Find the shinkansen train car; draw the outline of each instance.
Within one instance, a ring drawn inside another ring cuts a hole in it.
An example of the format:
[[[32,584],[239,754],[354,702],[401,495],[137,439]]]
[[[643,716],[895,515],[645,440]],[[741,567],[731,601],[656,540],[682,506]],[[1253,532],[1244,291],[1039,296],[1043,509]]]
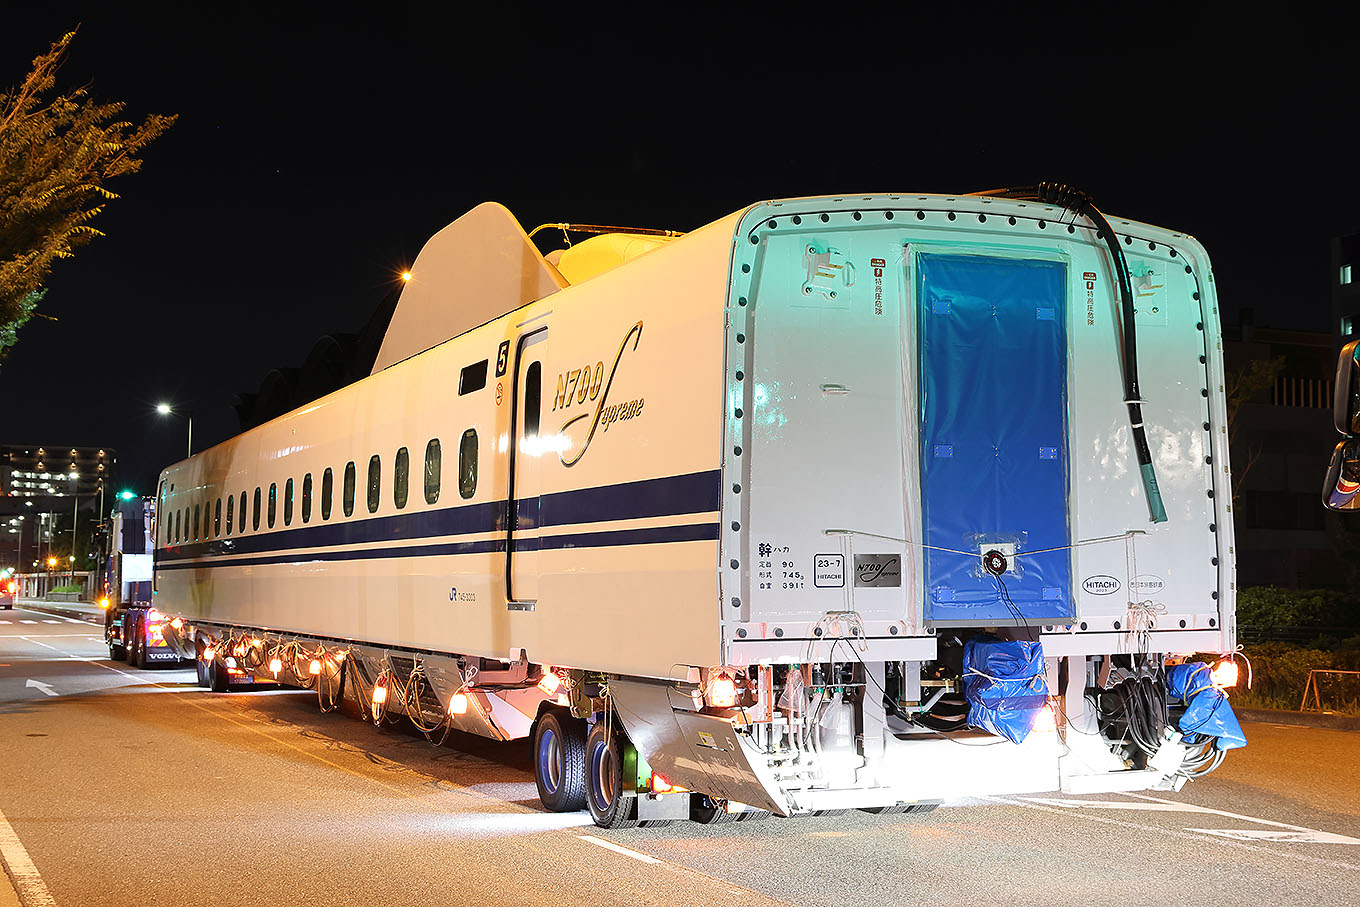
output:
[[[685,235],[612,230],[543,257],[505,208],[484,204],[433,237],[416,260],[371,376],[166,469],[160,477],[155,535],[155,603],[205,685],[224,690],[243,677],[315,688],[323,707],[350,698],[375,722],[406,717],[429,734],[451,727],[500,739],[531,738],[540,797],[551,810],[588,809],[601,826],[681,818],[708,821],[833,810],[924,811],[951,797],[1015,792],[1177,789],[1245,742],[1225,700],[1232,655],[1213,669],[1184,655],[1234,651],[1234,561],[1218,304],[1207,254],[1191,236],[1103,215],[1079,191],[1047,185],[976,196],[883,195],[807,198],[755,204]]]

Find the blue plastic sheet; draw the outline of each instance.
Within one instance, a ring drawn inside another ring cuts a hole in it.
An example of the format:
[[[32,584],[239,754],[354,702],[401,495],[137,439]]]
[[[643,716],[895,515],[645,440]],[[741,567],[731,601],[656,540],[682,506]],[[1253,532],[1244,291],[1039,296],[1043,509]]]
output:
[[[1246,746],[1246,738],[1224,692],[1212,685],[1210,668],[1201,661],[1174,666],[1168,674],[1168,691],[1172,697],[1186,703],[1186,710],[1179,720],[1181,733],[1215,737],[1215,746],[1219,751]]]
[[[969,706],[968,723],[1020,744],[1030,733],[1037,712],[1045,706],[1047,697],[1042,646],[1038,641],[1003,641],[988,636],[970,640],[965,644],[963,662],[963,689]]]
[[[922,253],[917,256],[919,280],[918,327],[920,383],[922,498],[925,543],[926,619],[938,622],[956,620],[1012,625],[1055,622],[1073,615],[1068,511],[1067,354],[1067,271],[1063,262],[958,254]],[[1014,569],[998,581],[980,570],[982,550],[1000,544],[1013,544],[1020,556]]]

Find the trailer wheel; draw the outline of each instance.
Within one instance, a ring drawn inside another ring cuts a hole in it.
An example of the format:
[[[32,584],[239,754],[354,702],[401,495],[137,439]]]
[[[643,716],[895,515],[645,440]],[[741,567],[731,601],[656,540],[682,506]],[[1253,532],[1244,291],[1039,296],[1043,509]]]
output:
[[[696,793],[691,795],[690,808],[690,819],[698,824],[713,825],[724,824],[737,821],[740,814],[728,812],[724,803],[720,800]]]
[[[229,691],[230,685],[226,667],[222,659],[216,659],[208,663],[208,688],[214,693],[224,693]]]
[[[908,812],[913,804],[900,802],[893,805],[861,808],[863,812],[876,815],[893,815],[902,814]]]
[[[940,806],[941,802],[921,802],[908,805],[903,811],[905,814],[924,814],[932,812]]]
[[[114,644],[111,640],[108,644],[109,654],[111,660],[124,661],[127,659],[128,655],[127,649],[125,645]]]
[[[593,727],[587,740],[584,763],[586,779],[586,804],[596,825],[603,828],[629,828],[638,826],[635,796],[625,796],[622,790],[622,776],[625,747],[630,746],[619,727],[610,732],[607,726],[612,723],[602,718]]]
[[[127,642],[127,660],[129,665],[136,668],[141,668],[145,666],[142,651],[143,626],[141,621],[134,621],[132,628],[132,632]]]
[[[210,688],[211,682],[209,667],[209,663],[203,659],[203,653],[206,646],[200,639],[195,646],[196,655],[195,662],[197,681],[198,685],[203,688]]]
[[[585,760],[587,733],[585,721],[571,717],[565,710],[551,709],[544,712],[538,720],[533,740],[534,774],[540,800],[546,809],[556,812],[580,811],[586,804]]]

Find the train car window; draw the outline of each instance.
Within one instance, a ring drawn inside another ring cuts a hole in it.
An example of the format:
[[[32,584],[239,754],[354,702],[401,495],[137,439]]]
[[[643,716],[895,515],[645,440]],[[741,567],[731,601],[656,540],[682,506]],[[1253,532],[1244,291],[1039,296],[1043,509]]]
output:
[[[234,505],[235,496],[228,495],[226,499],[226,523],[225,521],[226,533],[228,536],[232,535],[233,529]]]
[[[277,507],[277,483],[271,483],[268,494],[267,526],[271,529],[275,526]]]
[[[331,515],[332,507],[333,485],[333,470],[329,467],[324,470],[322,481],[321,502],[321,518],[324,520],[329,520]]]
[[[221,536],[222,498],[217,498],[215,504],[214,510],[213,533],[213,537],[216,538]]]
[[[441,473],[441,447],[438,439],[433,439],[428,442],[425,455],[424,476],[424,496],[427,504],[435,504],[439,497]]]
[[[262,500],[261,489],[258,485],[254,491],[253,499],[252,520],[252,531],[259,531],[261,520],[261,502]]]
[[[286,481],[284,500],[284,525],[287,526],[291,525],[293,514],[294,488],[294,480],[290,478]]]
[[[246,525],[247,513],[247,493],[243,491],[240,495],[239,513],[238,532],[244,533]]]
[[[394,503],[397,509],[403,509],[406,505],[409,495],[409,449],[403,446],[396,453],[394,465]]]
[[[192,538],[197,541],[200,537],[200,526],[201,504],[195,504],[193,510],[193,533]]]
[[[461,370],[459,384],[459,394],[463,395],[480,390],[486,386],[488,367],[488,360],[484,360],[465,367]]]
[[[541,388],[541,362],[536,361],[530,364],[526,371],[525,382],[525,394],[524,435],[526,439],[538,437],[540,424]]]
[[[367,497],[367,508],[370,513],[376,513],[380,502],[381,471],[380,456],[375,454],[370,459],[368,470]]]
[[[475,494],[477,479],[478,453],[478,437],[475,429],[468,429],[461,437],[459,449],[459,488],[460,496],[465,499],[471,498]]]
[[[180,539],[181,519],[181,511],[176,510],[174,514],[174,525],[173,542],[178,543]]]
[[[354,510],[356,493],[356,464],[351,460],[346,467],[344,476],[343,497],[342,503],[344,515],[348,517],[352,515]]]
[[[313,487],[312,475],[309,473],[305,475],[302,485],[302,520],[304,524],[310,521],[312,500],[312,485]]]

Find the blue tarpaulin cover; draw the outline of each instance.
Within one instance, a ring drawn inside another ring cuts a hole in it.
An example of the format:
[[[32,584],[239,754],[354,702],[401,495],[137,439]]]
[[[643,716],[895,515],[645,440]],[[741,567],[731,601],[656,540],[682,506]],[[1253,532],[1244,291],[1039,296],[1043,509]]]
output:
[[[1181,733],[1216,737],[1215,746],[1219,751],[1246,746],[1245,736],[1224,692],[1212,686],[1210,668],[1202,662],[1178,664],[1168,672],[1168,688],[1171,696],[1185,703],[1187,707],[1179,722]]]
[[[1067,270],[1061,261],[923,252],[917,255],[923,529],[925,542],[926,618],[932,621],[968,620],[1010,624],[1051,623],[1073,615],[1068,509],[1067,358]],[[979,569],[982,552],[999,544],[1013,544],[1019,557],[1000,583]]]
[[[1005,641],[989,637],[979,637],[968,641],[964,646],[963,667],[964,694],[969,706],[968,723],[1020,744],[1030,733],[1037,711],[1044,707],[1047,697],[1042,646],[1038,641]]]

